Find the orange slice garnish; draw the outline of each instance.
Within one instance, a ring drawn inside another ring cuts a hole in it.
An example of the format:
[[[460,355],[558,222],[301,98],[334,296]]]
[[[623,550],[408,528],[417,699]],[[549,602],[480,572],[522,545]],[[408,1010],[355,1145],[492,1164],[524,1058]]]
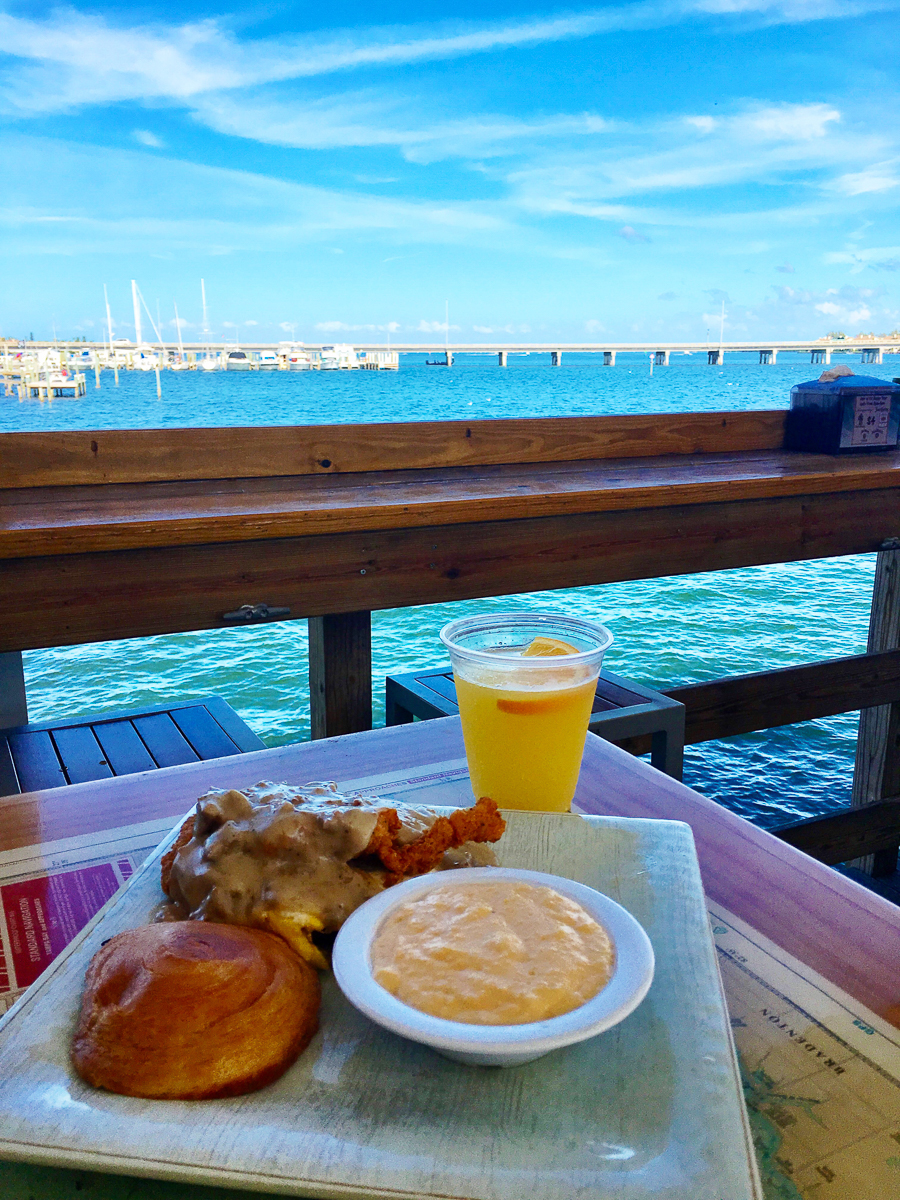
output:
[[[534,638],[530,644],[522,653],[522,657],[553,657],[580,653],[578,649],[570,644],[560,639],[544,636],[539,636]]]
[[[552,695],[551,696],[522,699],[511,699],[503,698],[497,700],[497,707],[499,711],[517,715],[543,715],[549,713],[562,711],[573,707],[572,695]]]

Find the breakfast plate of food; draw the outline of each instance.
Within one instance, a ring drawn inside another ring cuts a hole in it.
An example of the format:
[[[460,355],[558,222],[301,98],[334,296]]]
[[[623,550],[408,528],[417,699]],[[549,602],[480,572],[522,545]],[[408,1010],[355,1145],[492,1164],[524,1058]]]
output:
[[[568,1200],[573,1195],[624,1199],[758,1200],[761,1196],[691,832],[683,823],[498,810],[488,799],[464,809],[405,807],[316,784],[262,783],[251,789],[208,792],[149,860],[0,1022],[0,1158],[303,1196]],[[415,958],[428,996],[450,988],[450,1002],[434,1019],[469,1041],[538,1039],[540,1057],[501,1068],[446,1058],[439,1043],[380,1020],[365,1006],[379,990],[422,1026],[428,1004],[396,982]],[[381,910],[407,921],[385,964],[371,957],[372,935],[386,928]],[[547,1043],[546,1031],[580,1023],[578,1037]],[[588,1027],[581,1018],[605,1006],[614,1014]],[[434,963],[450,964],[449,984],[438,987]],[[366,972],[369,1000],[361,1001],[355,986]],[[586,959],[576,985],[568,968]]]

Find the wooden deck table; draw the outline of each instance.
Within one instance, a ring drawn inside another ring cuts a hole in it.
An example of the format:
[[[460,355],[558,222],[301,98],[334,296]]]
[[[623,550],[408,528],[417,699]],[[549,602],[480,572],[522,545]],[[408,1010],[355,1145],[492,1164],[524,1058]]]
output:
[[[582,812],[684,820],[693,828],[707,895],[896,1026],[900,1028],[900,909],[601,739],[588,738],[575,804]],[[263,779],[297,782],[330,779],[340,782],[462,758],[463,750],[459,718],[449,718],[249,753],[236,758],[204,762],[0,799],[0,851],[109,829],[158,818],[179,819],[209,786],[246,786]],[[15,1164],[0,1164],[0,1191],[6,1200],[71,1199],[88,1193],[93,1200],[187,1197],[247,1195]]]

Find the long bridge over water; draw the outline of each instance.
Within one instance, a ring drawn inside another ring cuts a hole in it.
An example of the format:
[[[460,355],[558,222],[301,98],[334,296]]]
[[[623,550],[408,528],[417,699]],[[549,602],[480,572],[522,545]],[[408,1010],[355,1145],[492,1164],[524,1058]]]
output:
[[[523,343],[501,342],[482,343],[418,342],[353,342],[354,348],[359,351],[374,352],[388,350],[403,354],[412,353],[442,356],[447,366],[459,355],[496,355],[500,366],[506,366],[510,355],[548,354],[553,365],[561,366],[564,354],[594,354],[602,356],[603,365],[614,366],[618,355],[639,354],[652,357],[655,366],[669,365],[672,355],[706,355],[709,365],[722,366],[726,355],[758,355],[759,364],[775,365],[780,353],[809,353],[811,363],[830,364],[833,354],[859,354],[861,363],[883,364],[885,354],[900,354],[900,336],[879,338],[823,339],[792,341],[770,341],[675,342],[662,340],[640,343],[587,342],[569,343]],[[290,344],[315,352],[335,343],[265,342],[241,341],[240,348],[246,351],[277,351]],[[214,342],[183,343],[183,350],[192,353],[203,353],[209,348],[222,352],[236,348],[235,343]],[[73,343],[34,341],[21,344],[23,348],[71,347]],[[106,342],[74,342],[80,348],[106,349]],[[170,353],[177,352],[179,346],[168,341],[163,347]],[[125,349],[127,345],[119,340],[115,346]]]
[[[510,354],[549,354],[553,365],[560,366],[564,354],[602,354],[604,365],[615,366],[617,354],[640,354],[653,356],[655,365],[668,365],[672,355],[706,355],[710,365],[722,365],[726,354],[758,354],[760,364],[776,364],[779,352],[809,353],[813,362],[831,363],[832,353],[860,353],[862,362],[882,364],[885,353],[900,353],[900,337],[870,340],[842,339],[787,342],[724,342],[712,344],[708,342],[682,343],[659,341],[648,343],[556,343],[538,344],[484,343],[474,344],[452,343],[392,343],[390,348],[400,353],[422,352],[446,355],[451,363],[454,356],[462,354],[496,354],[500,365],[504,367]],[[357,344],[359,350],[385,349],[385,343]]]

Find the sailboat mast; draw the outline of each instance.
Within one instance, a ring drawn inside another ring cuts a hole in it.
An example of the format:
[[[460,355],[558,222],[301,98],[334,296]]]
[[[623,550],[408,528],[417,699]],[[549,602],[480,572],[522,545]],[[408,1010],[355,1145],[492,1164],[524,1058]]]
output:
[[[140,306],[138,296],[138,291],[136,281],[131,280],[133,301],[135,332],[135,344],[137,348],[142,342],[142,330]]]
[[[176,327],[178,335],[179,357],[179,361],[184,362],[184,351],[179,316],[177,308],[177,303],[173,301],[174,309],[175,313]]]
[[[104,283],[104,293],[107,321],[109,349],[110,359],[112,358],[113,350],[113,343],[111,317],[110,307],[108,297],[107,287]]]

